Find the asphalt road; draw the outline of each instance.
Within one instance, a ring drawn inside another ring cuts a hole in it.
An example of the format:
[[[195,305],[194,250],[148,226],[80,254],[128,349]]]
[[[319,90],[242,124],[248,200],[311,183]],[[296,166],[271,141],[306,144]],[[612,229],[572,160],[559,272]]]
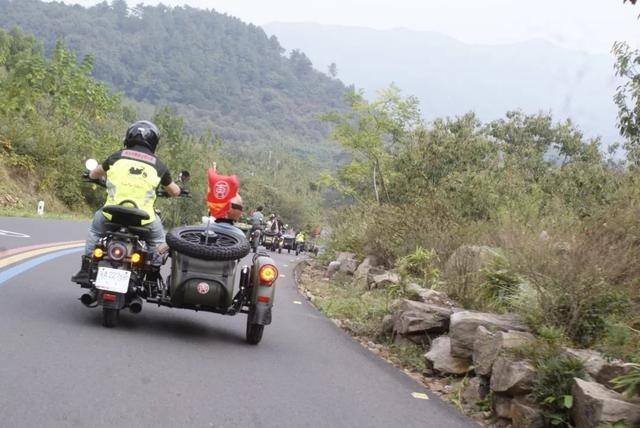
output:
[[[293,268],[299,260],[286,254],[274,256],[283,277],[278,281],[273,323],[265,329],[263,341],[256,347],[244,343],[245,315],[232,317],[145,305],[141,314],[135,316],[123,310],[118,329],[102,328],[100,310],[84,308],[77,300],[81,290],[68,279],[78,269],[79,255],[73,254],[44,263],[0,284],[0,427],[375,427],[453,428],[478,426],[398,370],[367,351],[306,302],[293,285]],[[0,230],[13,230],[33,236],[27,239],[0,235],[0,248],[12,248],[46,242],[83,239],[87,223],[0,218]],[[412,392],[428,392],[429,400],[412,398]]]

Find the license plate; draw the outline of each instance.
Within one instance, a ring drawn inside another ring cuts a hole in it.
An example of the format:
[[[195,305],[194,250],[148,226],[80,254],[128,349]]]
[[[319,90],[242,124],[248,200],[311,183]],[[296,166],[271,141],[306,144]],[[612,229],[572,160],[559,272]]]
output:
[[[101,290],[124,294],[128,291],[131,272],[126,270],[122,270],[103,267],[99,267],[97,277],[95,283],[95,287]]]

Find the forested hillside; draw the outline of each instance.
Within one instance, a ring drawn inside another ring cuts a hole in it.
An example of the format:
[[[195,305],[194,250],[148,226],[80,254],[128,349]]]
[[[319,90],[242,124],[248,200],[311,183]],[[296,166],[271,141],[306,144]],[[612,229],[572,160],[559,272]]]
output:
[[[81,57],[89,53],[95,57],[94,76],[134,100],[153,105],[173,105],[185,116],[188,129],[211,130],[224,141],[242,144],[270,143],[271,147],[279,146],[302,156],[318,152],[317,144],[326,138],[327,126],[318,120],[318,115],[329,110],[342,110],[343,84],[313,69],[310,60],[302,53],[296,51],[287,56],[275,37],[267,37],[262,29],[226,15],[188,7],[140,6],[128,10],[124,0],[102,3],[90,8],[30,0],[0,0],[0,27],[7,29],[16,26],[44,41],[46,51],[51,52],[58,39]]]
[[[5,184],[0,199],[0,213],[34,213],[38,200],[44,200],[48,211],[60,213],[89,211],[102,203],[104,192],[82,183],[80,176],[86,158],[103,159],[121,146],[124,130],[139,114],[110,91],[108,87],[91,76],[93,60],[90,56],[80,60],[60,42],[56,44],[49,58],[45,56],[42,43],[17,29],[7,32],[0,28],[0,179]],[[207,168],[216,160],[221,172],[237,174],[242,184],[242,191],[247,207],[261,205],[282,215],[285,220],[300,227],[317,221],[320,195],[314,185],[314,171],[306,161],[284,162],[282,158],[247,160],[243,157],[234,158],[220,149],[220,140],[210,133],[196,135],[187,133],[185,121],[170,108],[158,106],[152,118],[159,126],[163,135],[158,153],[176,177],[178,170],[189,169],[192,175],[191,190],[194,199],[160,201],[166,226],[197,221],[205,213],[204,200]]]

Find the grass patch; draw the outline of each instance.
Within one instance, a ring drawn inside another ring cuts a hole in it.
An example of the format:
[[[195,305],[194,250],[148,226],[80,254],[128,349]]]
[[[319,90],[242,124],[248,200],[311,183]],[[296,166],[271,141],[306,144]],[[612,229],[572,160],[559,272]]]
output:
[[[342,327],[358,338],[384,345],[384,350],[381,355],[395,364],[421,374],[426,374],[427,368],[424,357],[425,347],[419,344],[406,343],[401,345],[393,344],[388,336],[382,333],[382,323],[384,316],[392,312],[394,303],[398,297],[408,297],[396,288],[370,290],[358,289],[351,284],[350,278],[339,274],[333,279],[329,281],[320,279],[324,276],[324,269],[318,264],[310,264],[301,274],[301,286],[310,293],[312,302],[328,317],[339,321]]]

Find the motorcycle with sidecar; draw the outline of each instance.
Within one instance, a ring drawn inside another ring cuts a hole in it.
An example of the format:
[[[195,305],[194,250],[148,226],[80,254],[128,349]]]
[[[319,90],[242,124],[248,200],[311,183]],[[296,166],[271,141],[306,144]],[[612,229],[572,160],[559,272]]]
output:
[[[147,213],[137,208],[132,201],[124,201],[119,205],[104,206],[103,211],[111,216],[106,232],[92,251],[88,282],[78,283],[87,290],[79,300],[88,307],[101,307],[103,312],[103,326],[116,327],[121,310],[128,308],[131,313],[141,313],[143,301],[161,306],[230,315],[246,314],[246,342],[257,345],[262,339],[264,327],[271,322],[278,270],[273,260],[264,252],[254,254],[249,264],[240,266],[240,260],[250,253],[250,245],[243,233],[232,225],[210,221],[203,225],[177,227],[168,232],[166,239],[169,250],[161,254],[150,252],[146,240],[150,231],[141,224],[150,217]],[[161,267],[171,258],[170,274],[166,279],[162,276]],[[103,185],[100,181],[90,179],[85,172],[85,181]],[[93,169],[94,163],[87,161],[87,170]]]

